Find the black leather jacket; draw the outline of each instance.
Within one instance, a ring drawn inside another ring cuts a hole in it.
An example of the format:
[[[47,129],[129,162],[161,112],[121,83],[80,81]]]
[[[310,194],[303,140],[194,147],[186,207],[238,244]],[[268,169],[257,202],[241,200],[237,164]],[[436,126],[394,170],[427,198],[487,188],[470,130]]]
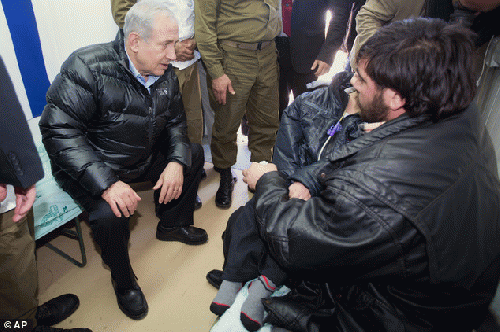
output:
[[[273,298],[266,302],[270,321],[294,331],[470,331],[483,318],[496,290],[500,274],[500,187],[491,143],[475,107],[471,107],[463,113],[435,123],[423,117],[413,118],[404,115],[333,151],[323,166],[318,166],[316,172],[323,187],[321,195],[308,200],[288,199],[286,179],[276,172],[266,174],[258,181],[255,194],[256,212],[261,234],[277,262],[303,283],[284,298]]]
[[[186,120],[176,76],[170,65],[161,78],[150,87],[150,92],[135,78],[130,70],[127,56],[124,48],[123,33],[119,32],[114,42],[86,47],[75,51],[64,63],[61,70],[47,92],[47,104],[39,121],[44,145],[51,159],[54,175],[64,188],[81,187],[93,195],[99,195],[111,185],[120,179],[125,180],[138,178],[150,164],[153,152],[158,149],[163,152],[169,161],[176,161],[186,166],[190,165],[190,147],[186,132]]]

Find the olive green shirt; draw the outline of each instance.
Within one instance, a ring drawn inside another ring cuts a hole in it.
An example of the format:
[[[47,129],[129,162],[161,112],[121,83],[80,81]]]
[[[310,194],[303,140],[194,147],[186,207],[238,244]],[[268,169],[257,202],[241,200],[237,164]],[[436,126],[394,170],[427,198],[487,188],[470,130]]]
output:
[[[137,1],[138,0],[111,0],[111,6],[112,14],[116,24],[122,29],[124,24],[125,18],[126,15],[129,10]]]
[[[203,60],[212,79],[218,78],[224,75],[224,71],[222,66],[223,52],[217,43],[221,40],[229,40],[237,42],[254,43],[273,40],[281,31],[282,27],[280,9],[280,0],[195,0],[195,37],[198,48],[202,56]]]
[[[419,17],[423,15],[425,10],[425,0],[415,0],[410,3],[406,0],[367,0],[365,4],[360,9],[356,17],[356,24],[357,36],[350,54],[351,66],[352,68],[356,68],[355,59],[360,48],[374,33],[383,26],[392,22],[398,21],[414,17]]]

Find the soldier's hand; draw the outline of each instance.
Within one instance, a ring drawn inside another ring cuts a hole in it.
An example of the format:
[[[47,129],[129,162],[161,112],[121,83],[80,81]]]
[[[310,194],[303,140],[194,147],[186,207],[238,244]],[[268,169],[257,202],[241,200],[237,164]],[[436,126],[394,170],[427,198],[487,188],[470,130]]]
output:
[[[232,95],[236,94],[232,86],[231,80],[229,78],[225,73],[224,75],[212,81],[212,88],[215,95],[216,100],[221,104],[225,105],[226,104],[226,100],[227,92],[231,93]]]

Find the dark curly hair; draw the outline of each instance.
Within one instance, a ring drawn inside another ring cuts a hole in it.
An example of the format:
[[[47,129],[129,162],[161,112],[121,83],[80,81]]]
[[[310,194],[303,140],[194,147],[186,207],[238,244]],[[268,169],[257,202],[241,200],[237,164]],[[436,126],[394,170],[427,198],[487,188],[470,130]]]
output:
[[[395,22],[380,28],[361,48],[356,59],[357,64],[362,60],[367,60],[366,71],[367,75],[378,85],[383,88],[390,88],[396,91],[406,100],[405,109],[411,118],[428,113],[435,121],[463,111],[472,102],[476,90],[475,77],[472,67],[472,54],[474,50],[474,33],[462,26],[449,24],[439,19],[417,18]]]

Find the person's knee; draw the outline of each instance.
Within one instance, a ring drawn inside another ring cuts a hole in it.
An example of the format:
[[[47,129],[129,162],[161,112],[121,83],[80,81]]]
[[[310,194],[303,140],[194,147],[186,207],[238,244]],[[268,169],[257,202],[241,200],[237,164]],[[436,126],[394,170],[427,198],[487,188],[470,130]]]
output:
[[[124,217],[116,217],[114,213],[108,203],[104,200],[100,200],[95,203],[93,209],[89,212],[89,224],[93,230],[99,229],[103,230],[104,229],[111,230],[111,231],[120,229],[128,222],[128,218]]]

